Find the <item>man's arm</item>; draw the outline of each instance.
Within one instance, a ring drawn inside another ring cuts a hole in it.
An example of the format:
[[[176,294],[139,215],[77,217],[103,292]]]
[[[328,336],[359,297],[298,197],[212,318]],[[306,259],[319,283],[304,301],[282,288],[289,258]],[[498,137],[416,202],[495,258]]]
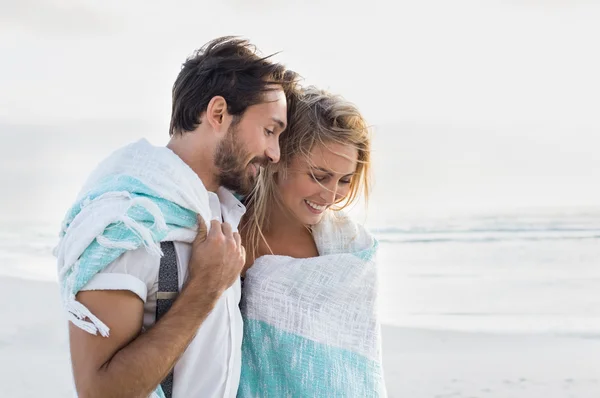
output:
[[[168,374],[216,303],[216,298],[206,297],[200,286],[188,284],[170,309],[157,324],[145,333],[140,334],[143,314],[143,303],[138,296],[128,291],[85,291],[78,294],[77,299],[107,324],[111,330],[109,338],[92,335],[70,323],[69,328],[72,362],[75,381],[79,397],[148,397]]]
[[[70,323],[69,328],[71,355],[75,384],[79,397],[147,397],[166,377],[195,335],[198,329],[211,311],[221,295],[237,278],[243,265],[243,249],[239,243],[239,235],[234,235],[229,225],[213,221],[210,232],[205,241],[198,240],[193,243],[188,278],[186,284],[168,312],[147,332],[140,334],[143,315],[143,303],[138,296],[128,291],[82,291],[76,298],[93,313],[105,322],[110,329],[109,338],[92,335]]]

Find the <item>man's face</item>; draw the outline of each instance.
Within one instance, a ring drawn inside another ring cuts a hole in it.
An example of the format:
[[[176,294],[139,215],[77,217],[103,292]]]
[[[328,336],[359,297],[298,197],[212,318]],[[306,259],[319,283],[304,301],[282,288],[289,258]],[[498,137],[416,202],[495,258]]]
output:
[[[218,145],[215,155],[215,164],[218,170],[219,185],[243,195],[249,194],[254,186],[260,167],[265,165],[269,162],[278,162],[280,157],[279,137],[287,125],[287,105],[285,95],[282,89],[267,91],[264,95],[264,102],[247,108],[243,115],[231,124],[226,135]]]

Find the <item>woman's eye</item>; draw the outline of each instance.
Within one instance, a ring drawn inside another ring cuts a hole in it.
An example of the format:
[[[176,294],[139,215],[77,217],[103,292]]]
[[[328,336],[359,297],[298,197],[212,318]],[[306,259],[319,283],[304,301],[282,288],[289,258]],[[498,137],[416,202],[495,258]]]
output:
[[[316,181],[318,182],[322,182],[327,178],[324,176],[319,176],[312,174],[311,173],[311,177]]]

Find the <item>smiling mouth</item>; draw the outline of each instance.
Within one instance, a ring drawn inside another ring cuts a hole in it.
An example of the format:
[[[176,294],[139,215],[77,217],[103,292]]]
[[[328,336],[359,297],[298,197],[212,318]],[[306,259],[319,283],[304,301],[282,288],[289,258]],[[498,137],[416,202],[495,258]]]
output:
[[[328,206],[326,205],[320,205],[305,199],[304,201],[308,208],[314,213],[319,214],[326,210]]]

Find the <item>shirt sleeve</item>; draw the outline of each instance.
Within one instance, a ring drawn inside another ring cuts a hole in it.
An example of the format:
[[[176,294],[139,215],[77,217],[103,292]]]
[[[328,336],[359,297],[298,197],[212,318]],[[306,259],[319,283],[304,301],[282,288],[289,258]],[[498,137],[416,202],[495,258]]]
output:
[[[132,292],[139,296],[145,304],[148,292],[156,282],[158,275],[160,261],[160,257],[149,254],[144,247],[127,251],[120,256],[92,278],[81,290],[87,291],[92,290],[127,290]]]

